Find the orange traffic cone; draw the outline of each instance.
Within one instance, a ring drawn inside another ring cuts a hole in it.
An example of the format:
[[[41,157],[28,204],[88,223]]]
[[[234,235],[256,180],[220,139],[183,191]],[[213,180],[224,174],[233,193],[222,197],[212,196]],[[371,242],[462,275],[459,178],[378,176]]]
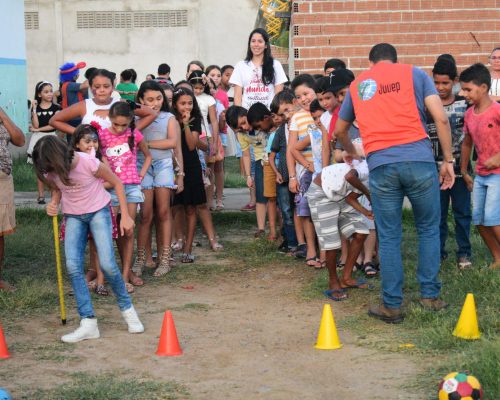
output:
[[[10,357],[10,355],[8,351],[6,342],[4,336],[3,330],[1,324],[0,326],[0,359],[6,359]]]
[[[157,347],[156,355],[161,356],[177,356],[182,355],[182,350],[179,344],[178,340],[175,326],[172,315],[170,311],[166,311],[164,315],[158,348]]]

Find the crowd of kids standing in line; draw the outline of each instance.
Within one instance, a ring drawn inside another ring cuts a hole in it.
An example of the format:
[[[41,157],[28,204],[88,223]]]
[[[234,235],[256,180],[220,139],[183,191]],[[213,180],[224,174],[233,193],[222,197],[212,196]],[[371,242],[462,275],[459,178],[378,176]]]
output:
[[[144,331],[129,294],[145,282],[140,278],[146,268],[153,268],[155,278],[169,273],[178,250],[180,263],[194,263],[193,246],[198,216],[212,251],[223,251],[212,222],[211,211],[223,210],[224,157],[238,156],[251,196],[243,211],[256,211],[257,227],[255,238],[265,237],[268,222],[267,240],[283,239],[278,249],[316,269],[328,268],[329,286],[323,294],[333,301],[348,299],[348,288],[368,289],[373,286],[365,279],[354,279],[353,272],[358,268],[370,279],[381,273],[385,308],[372,311],[371,315],[389,322],[401,322],[399,294],[394,296],[391,279],[402,280],[391,273],[384,274],[384,254],[378,255],[377,226],[384,230],[382,212],[372,206],[375,173],[409,149],[405,145],[417,143],[438,167],[448,172],[440,194],[440,204],[426,205],[438,210],[441,261],[447,258],[448,210],[450,199],[456,227],[457,265],[461,270],[472,267],[470,224],[476,225],[493,258],[491,269],[500,266],[500,216],[497,205],[500,199],[500,83],[500,49],[494,49],[490,57],[492,71],[477,63],[459,74],[452,55],[441,55],[436,61],[430,77],[417,68],[394,71],[403,78],[408,71],[415,88],[403,93],[420,111],[417,124],[425,126],[425,137],[400,135],[384,148],[384,137],[376,135],[365,117],[365,103],[400,90],[399,86],[369,84],[376,80],[356,78],[341,59],[327,60],[323,75],[300,74],[289,82],[280,62],[272,58],[268,33],[258,28],[250,33],[246,57],[234,66],[205,66],[197,60],[187,65],[186,79],[173,85],[168,64],[160,64],[157,77],[149,75],[139,87],[135,84],[137,77],[133,69],[122,70],[119,84],[115,86],[116,74],[105,69],[87,68],[84,84],[76,82],[85,63],[61,65],[59,87],[45,80],[37,83],[31,107],[32,136],[28,149],[29,162],[33,162],[38,181],[38,203],[45,204],[45,186],[52,192],[46,213],[54,217],[61,208],[64,215],[61,237],[64,242],[67,268],[81,321],[79,328],[61,339],[70,342],[100,337],[89,291],[108,296],[106,281],[111,287],[131,333]],[[11,161],[6,149],[7,142],[22,146],[25,137],[0,109],[1,178],[10,191],[1,189],[7,205],[2,211],[1,256],[3,260],[3,237],[15,228],[14,206],[11,202]],[[397,64],[396,50],[388,44],[379,44],[369,54],[373,72],[382,64]],[[422,305],[438,311],[447,305],[438,299],[440,283],[433,282],[438,289],[425,294],[426,277],[419,277],[422,288]],[[85,275],[84,258],[87,241],[90,249],[90,265]],[[113,238],[117,244],[121,260],[121,271],[114,257]],[[140,215],[135,246],[134,227],[137,211]],[[153,236],[156,240],[157,257],[152,250]],[[471,190],[474,196],[474,208],[471,214]],[[431,100],[440,99],[439,111]],[[2,280],[0,288],[13,288]],[[471,160],[475,160],[475,180]],[[419,263],[418,274],[425,275]],[[56,131],[66,135],[58,138]]]

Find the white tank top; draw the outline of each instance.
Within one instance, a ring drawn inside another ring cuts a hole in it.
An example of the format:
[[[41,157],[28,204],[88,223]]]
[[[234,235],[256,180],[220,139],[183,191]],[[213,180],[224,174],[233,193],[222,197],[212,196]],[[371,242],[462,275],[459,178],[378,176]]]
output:
[[[101,127],[102,129],[111,128],[111,122],[108,116],[104,117],[104,118],[99,115],[94,113],[100,110],[109,110],[111,106],[120,100],[112,97],[110,104],[104,105],[99,105],[94,102],[93,99],[85,99],[86,110],[86,114],[82,117],[82,124],[89,124],[93,121],[97,122]]]

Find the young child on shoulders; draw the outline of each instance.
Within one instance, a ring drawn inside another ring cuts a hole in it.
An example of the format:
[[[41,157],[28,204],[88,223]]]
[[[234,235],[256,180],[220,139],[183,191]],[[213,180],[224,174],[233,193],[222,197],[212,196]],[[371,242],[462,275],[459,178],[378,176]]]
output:
[[[283,233],[284,240],[280,247],[281,251],[292,254],[297,251],[298,243],[297,236],[301,238],[301,243],[304,243],[304,236],[302,230],[296,233],[296,225],[294,221],[294,194],[289,191],[289,176],[287,166],[287,146],[289,133],[288,126],[291,117],[296,110],[295,97],[293,93],[289,90],[283,90],[274,97],[270,107],[273,114],[280,118],[282,122],[277,129],[273,140],[270,147],[269,160],[270,167],[274,170],[276,177],[276,187],[278,204],[281,211],[283,223]]]
[[[119,178],[111,172],[109,168],[92,155],[70,150],[64,141],[54,136],[48,136],[41,139],[34,148],[33,159],[37,176],[51,188],[52,196],[47,208],[47,215],[56,217],[60,203],[66,219],[66,237],[64,241],[66,265],[73,289],[78,310],[81,319],[79,327],[73,332],[61,337],[61,341],[69,343],[73,343],[88,339],[97,339],[100,335],[94,311],[84,275],[84,253],[88,238],[88,233],[91,232],[95,242],[102,269],[114,292],[123,317],[127,321],[129,333],[141,333],[145,330],[133,306],[114,256],[111,225],[111,214],[109,209],[110,195],[104,188],[101,179],[107,182],[114,188],[121,213],[120,230],[121,235],[133,234],[134,220],[129,216],[124,187]]]
[[[472,106],[465,112],[464,132],[465,136],[462,145],[460,170],[469,191],[473,191],[473,203],[472,222],[477,228],[483,240],[493,256],[493,261],[490,266],[491,270],[500,268],[500,206],[500,145],[500,104],[492,101],[488,93],[491,83],[491,77],[487,68],[482,64],[477,63],[464,70],[460,75],[461,90],[459,94],[465,97]],[[475,169],[476,175],[474,179],[469,175],[468,168],[473,144],[478,155]]]
[[[432,70],[434,83],[450,123],[453,155],[455,160],[455,182],[452,188],[440,191],[441,220],[440,225],[441,260],[445,260],[448,255],[446,251],[446,242],[448,235],[448,214],[450,199],[452,204],[452,209],[455,222],[455,234],[457,245],[456,260],[458,269],[464,269],[472,267],[471,258],[470,227],[471,223],[471,195],[460,172],[460,157],[461,147],[464,137],[463,129],[464,123],[464,117],[467,107],[467,103],[464,97],[455,95],[453,89],[458,80],[457,66],[450,59],[438,59]],[[426,109],[426,122],[428,134],[432,145],[435,160],[440,168],[443,161],[443,154],[437,133],[436,125],[430,113]],[[467,171],[472,174],[472,167],[469,160]]]

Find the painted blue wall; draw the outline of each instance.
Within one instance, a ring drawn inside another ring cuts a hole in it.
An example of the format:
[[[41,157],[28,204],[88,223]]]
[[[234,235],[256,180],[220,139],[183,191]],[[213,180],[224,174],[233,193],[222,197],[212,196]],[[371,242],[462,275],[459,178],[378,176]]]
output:
[[[0,41],[0,105],[14,121],[24,132],[28,132],[29,113],[28,113],[26,93],[27,93],[26,83],[27,79],[26,66],[25,36],[24,23],[24,1],[20,0],[1,0],[2,8],[0,15],[0,38],[4,38]]]

